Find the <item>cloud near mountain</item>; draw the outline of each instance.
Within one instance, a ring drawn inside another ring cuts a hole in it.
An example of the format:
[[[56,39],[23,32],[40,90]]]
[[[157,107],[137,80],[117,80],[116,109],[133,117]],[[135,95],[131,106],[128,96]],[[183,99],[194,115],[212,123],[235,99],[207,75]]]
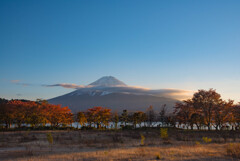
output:
[[[59,83],[57,84],[45,85],[47,84],[41,85],[44,87],[61,87],[66,88],[77,89],[88,88],[97,87],[93,85],[79,85],[71,83]],[[113,87],[127,87],[135,89],[133,88],[137,89],[148,90],[150,89],[148,88],[137,86],[126,86],[116,85],[114,86],[110,86]]]
[[[48,100],[51,104],[60,104],[63,106],[68,106],[73,112],[84,111],[95,106],[110,107],[113,111],[117,111],[119,112],[127,108],[130,111],[145,111],[148,106],[152,105],[157,111],[161,108],[163,104],[166,104],[169,112],[173,111],[174,104],[182,99],[185,99],[191,97],[192,91],[183,90],[177,89],[153,89],[145,88],[137,86],[129,86],[114,77],[110,76],[105,76],[90,84],[86,86],[73,84],[64,83],[49,85],[43,85],[46,87],[55,87],[72,88],[76,90],[61,96],[56,97]]]
[[[46,84],[38,85],[36,84],[24,83],[19,80],[11,80],[10,82],[17,85],[26,86],[32,86],[53,87],[61,87],[71,89],[76,89],[75,93],[84,93],[87,91],[93,91],[100,90],[104,92],[105,93],[121,93],[130,94],[128,93],[139,95],[150,95],[160,97],[165,97],[172,98],[180,100],[192,97],[193,91],[177,89],[167,89],[169,88],[163,89],[153,89],[137,86],[130,86],[112,76],[105,76],[92,83],[88,85],[81,85],[69,83]]]
[[[43,85],[41,86],[48,87],[59,87],[68,88],[77,89],[81,88],[85,88],[88,86],[74,84],[66,83],[60,83],[58,84],[47,85]]]
[[[150,95],[160,97],[165,97],[177,99],[181,100],[184,99],[191,97],[193,93],[193,91],[177,89],[151,89],[138,86],[129,86],[122,82],[111,76],[106,76],[88,85],[80,85],[67,83],[63,83],[48,85],[42,85],[45,87],[61,87],[71,89],[76,89],[75,93],[80,94],[85,93],[91,91],[105,91],[105,93],[123,93],[127,94],[129,93],[139,95]]]

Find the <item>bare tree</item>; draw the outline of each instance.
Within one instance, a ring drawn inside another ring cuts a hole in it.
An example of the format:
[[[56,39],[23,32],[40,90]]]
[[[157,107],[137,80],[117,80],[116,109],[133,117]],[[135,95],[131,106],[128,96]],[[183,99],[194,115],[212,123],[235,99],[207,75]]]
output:
[[[151,127],[152,127],[155,120],[155,114],[154,110],[152,106],[151,106],[147,109],[146,114],[147,114],[147,118],[148,126]]]

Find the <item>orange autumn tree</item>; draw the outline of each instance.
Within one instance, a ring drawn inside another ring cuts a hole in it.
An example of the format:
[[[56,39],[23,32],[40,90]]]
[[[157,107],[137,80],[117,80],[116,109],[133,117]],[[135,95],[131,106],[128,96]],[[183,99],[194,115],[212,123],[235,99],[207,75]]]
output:
[[[10,125],[14,123],[14,119],[13,108],[9,108],[9,104],[6,102],[4,102],[0,104],[0,123],[6,126],[4,127],[7,129],[11,127],[12,126]]]
[[[176,118],[179,124],[179,125],[183,124],[187,126],[187,128],[190,126],[192,130],[193,126],[194,122],[193,123],[192,114],[193,116],[195,109],[194,111],[193,103],[191,99],[187,99],[189,100],[185,100],[182,102],[176,103],[175,108],[174,114],[176,115]]]
[[[89,109],[88,109],[86,113],[87,120],[90,126],[95,125],[98,127],[96,128],[101,128],[103,126],[108,126],[111,116],[111,109],[109,109],[101,107],[94,107]]]
[[[31,125],[31,127],[35,128],[42,125],[45,125],[46,119],[46,114],[43,110],[43,107],[39,104],[35,102],[28,102],[28,104],[26,104],[25,109],[26,113],[25,120],[26,123]]]
[[[23,124],[31,125],[31,127],[35,128],[39,126],[45,126],[47,122],[51,124],[51,125],[56,127],[62,125],[60,126],[65,126],[72,123],[73,121],[73,115],[68,107],[62,107],[59,105],[55,105],[49,104],[45,101],[41,101],[34,102],[36,101],[16,100],[13,100],[9,101],[1,101],[0,106],[0,123],[5,125],[6,129],[11,127],[11,124],[16,124],[18,128],[21,128]]]
[[[141,111],[137,111],[136,113],[135,111],[131,117],[131,121],[136,129],[136,127],[138,123],[139,127],[141,127],[141,123],[146,121],[147,120],[147,116],[146,113],[145,113]]]
[[[85,126],[86,122],[87,124],[87,119],[84,113],[85,112],[78,112],[77,115],[77,120],[82,127]]]
[[[13,101],[9,101],[7,104],[9,109],[11,109],[11,115],[12,113],[14,123],[20,128],[22,125],[22,124],[26,122],[26,111],[25,107],[26,107],[28,103],[22,101],[16,100],[11,100]]]
[[[233,121],[233,109],[234,111],[233,106],[234,102],[233,100],[230,100],[226,101],[220,101],[218,105],[216,106],[215,107],[213,111],[214,111],[213,118],[214,118],[214,122],[213,126],[214,126],[216,130],[222,129],[222,127],[228,123],[229,124],[231,124]]]
[[[214,109],[215,109],[220,105],[222,101],[221,96],[220,94],[215,91],[217,90],[211,89],[207,90],[198,90],[198,92],[194,93],[193,97],[192,99],[194,108],[201,112],[203,115],[204,120],[204,124],[208,127],[208,130],[210,130],[212,125],[214,122]]]
[[[24,124],[29,124],[33,127],[35,127],[42,123],[42,121],[44,118],[43,114],[42,116],[40,106],[33,101],[19,100],[11,100],[6,103],[5,106],[7,110],[3,111],[5,116],[5,121],[9,122],[10,120],[10,124],[8,123],[5,125],[7,126],[13,123],[17,125],[18,129],[19,128]]]
[[[236,119],[238,116],[238,106],[234,106],[234,101],[232,100],[225,101],[221,99],[221,95],[214,90],[215,89],[210,89],[208,90],[198,90],[198,92],[194,93],[192,99],[185,100],[179,103],[176,103],[175,108],[175,116],[179,124],[183,124],[187,126],[191,125],[191,129],[193,129],[193,125],[195,124],[199,130],[202,125],[205,125],[210,131],[211,127],[215,127],[216,130],[220,130],[225,126],[231,125],[236,127]]]
[[[233,118],[231,120],[232,124],[234,125],[236,130],[240,130],[240,101],[239,104],[234,106],[233,109],[232,114]]]
[[[52,126],[57,127],[61,126],[59,125],[65,126],[72,123],[73,121],[73,116],[70,109],[66,106],[67,107],[61,107],[61,105],[56,105],[48,104],[47,106],[48,110],[47,119],[51,125]]]
[[[111,109],[103,108],[104,109],[100,110],[100,118],[102,119],[100,119],[103,126],[106,127],[109,125],[109,122],[111,118]]]

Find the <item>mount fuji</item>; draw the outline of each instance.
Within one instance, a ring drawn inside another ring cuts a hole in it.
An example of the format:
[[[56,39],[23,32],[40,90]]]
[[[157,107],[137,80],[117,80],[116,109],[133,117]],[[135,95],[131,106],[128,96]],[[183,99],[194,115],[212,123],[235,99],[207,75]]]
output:
[[[182,93],[182,90],[170,89],[166,89],[154,90],[138,87],[133,86],[129,86],[112,76],[105,76],[90,84],[86,86],[78,88],[74,91],[70,93],[47,100],[49,103],[56,104],[60,104],[63,106],[68,106],[73,112],[84,111],[95,106],[109,107],[112,111],[121,112],[126,109],[131,112],[132,111],[145,111],[151,104],[157,112],[159,111],[163,104],[166,104],[167,109],[170,113],[172,111],[175,104],[179,100],[175,98],[177,96],[181,97]]]

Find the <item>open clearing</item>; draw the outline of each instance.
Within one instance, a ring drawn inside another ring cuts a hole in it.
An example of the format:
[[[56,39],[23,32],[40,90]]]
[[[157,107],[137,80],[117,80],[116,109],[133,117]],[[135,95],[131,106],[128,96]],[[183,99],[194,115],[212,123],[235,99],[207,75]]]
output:
[[[160,130],[151,129],[149,130],[137,130],[115,131],[101,131],[97,130],[81,131],[31,131],[9,132],[0,132],[0,160],[16,160],[20,161],[27,160],[49,160],[53,161],[62,160],[208,160],[237,160],[239,159],[227,155],[226,147],[233,141],[235,145],[240,142],[239,132],[233,131],[217,132],[219,131],[197,131],[169,130],[168,134],[169,136],[167,140],[160,139]],[[202,137],[207,137],[212,139],[211,143],[207,143],[202,140]],[[47,134],[51,133],[53,140],[52,145],[47,138]],[[141,143],[141,135],[145,137]]]

